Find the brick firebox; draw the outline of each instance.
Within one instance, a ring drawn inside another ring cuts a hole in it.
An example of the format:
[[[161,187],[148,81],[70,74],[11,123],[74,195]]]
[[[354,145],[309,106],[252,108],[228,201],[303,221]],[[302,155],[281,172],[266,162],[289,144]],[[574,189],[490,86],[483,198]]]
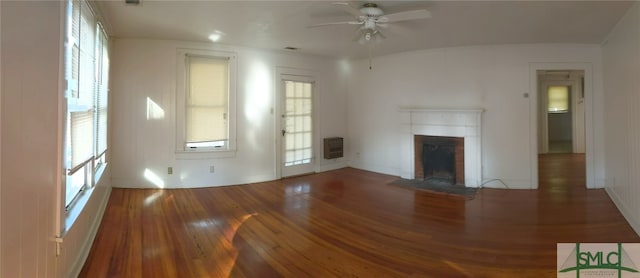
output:
[[[425,177],[423,159],[423,148],[426,146],[436,146],[440,145],[444,148],[453,149],[453,167],[455,175],[453,183],[457,185],[464,185],[465,181],[464,166],[464,137],[458,137],[428,136],[422,135],[414,135],[414,146],[415,178],[421,180],[436,176],[429,176]],[[448,173],[429,173],[429,175],[440,175],[439,178]]]

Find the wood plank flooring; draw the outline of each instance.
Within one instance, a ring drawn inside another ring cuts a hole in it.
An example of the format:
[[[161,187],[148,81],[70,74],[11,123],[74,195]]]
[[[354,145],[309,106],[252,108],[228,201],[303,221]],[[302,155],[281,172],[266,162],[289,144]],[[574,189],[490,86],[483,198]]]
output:
[[[584,189],[584,167],[574,167],[585,157],[578,155],[541,155],[540,190],[481,189],[473,200],[388,185],[396,177],[349,168],[317,174],[255,184],[212,188],[167,190],[113,189],[100,229],[80,277],[556,277],[556,242],[640,242],[640,238],[631,228],[602,189],[588,190]]]

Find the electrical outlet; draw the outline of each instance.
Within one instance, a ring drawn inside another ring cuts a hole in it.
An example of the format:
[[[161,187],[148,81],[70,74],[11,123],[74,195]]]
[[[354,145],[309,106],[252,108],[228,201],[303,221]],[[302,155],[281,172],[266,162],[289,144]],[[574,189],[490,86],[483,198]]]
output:
[[[213,165],[211,165],[209,169],[210,173],[214,173],[215,169]]]
[[[173,167],[168,167],[167,170],[167,172],[169,175],[173,174]]]

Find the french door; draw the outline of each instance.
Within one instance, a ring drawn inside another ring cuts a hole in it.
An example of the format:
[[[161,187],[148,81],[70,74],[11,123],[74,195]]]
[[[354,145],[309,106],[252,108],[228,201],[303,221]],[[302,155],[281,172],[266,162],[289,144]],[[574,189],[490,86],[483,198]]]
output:
[[[281,150],[281,162],[282,176],[284,177],[297,175],[314,172],[314,155],[313,104],[314,84],[313,80],[307,77],[282,75],[282,91],[281,132],[282,139]]]

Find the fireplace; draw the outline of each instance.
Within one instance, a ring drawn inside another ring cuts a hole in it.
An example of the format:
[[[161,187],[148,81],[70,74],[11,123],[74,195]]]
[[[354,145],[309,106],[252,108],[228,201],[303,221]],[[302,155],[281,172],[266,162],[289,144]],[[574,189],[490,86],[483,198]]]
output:
[[[452,138],[456,141],[454,151],[454,175],[449,174],[449,180],[453,179],[452,184],[463,184],[467,187],[479,187],[482,181],[482,160],[481,143],[482,121],[481,116],[484,109],[440,109],[407,107],[409,108],[400,108],[401,140],[402,148],[400,172],[401,177],[407,179],[425,179],[425,172],[429,175],[432,170],[425,171],[422,155],[424,138],[431,137],[447,140]],[[437,175],[442,175],[443,169],[435,170]],[[432,143],[427,143],[427,148],[434,148]],[[441,151],[449,149],[452,147],[442,147]]]
[[[418,179],[440,184],[464,185],[464,138],[460,137],[429,136],[419,135],[414,135],[414,148],[415,178]]]

